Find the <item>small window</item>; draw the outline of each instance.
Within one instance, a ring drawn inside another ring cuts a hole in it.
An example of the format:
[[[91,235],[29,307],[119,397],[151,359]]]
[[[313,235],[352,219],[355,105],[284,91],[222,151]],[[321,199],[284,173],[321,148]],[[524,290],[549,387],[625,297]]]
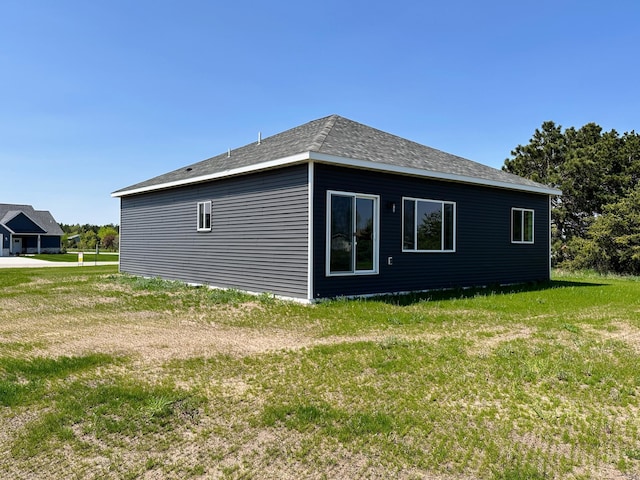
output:
[[[455,252],[455,203],[444,201],[403,198],[403,251],[410,252]]]
[[[534,210],[516,208],[512,208],[511,217],[512,215],[512,243],[534,243]]]
[[[198,213],[197,228],[198,231],[211,231],[211,201],[207,201],[205,202],[198,202],[198,206],[197,209]]]

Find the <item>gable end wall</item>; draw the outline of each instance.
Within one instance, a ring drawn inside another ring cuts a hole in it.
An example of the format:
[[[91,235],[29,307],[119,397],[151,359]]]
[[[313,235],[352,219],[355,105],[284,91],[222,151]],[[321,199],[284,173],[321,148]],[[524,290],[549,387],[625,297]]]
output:
[[[5,224],[14,231],[21,233],[28,233],[41,234],[46,232],[25,214],[21,212],[12,219]]]

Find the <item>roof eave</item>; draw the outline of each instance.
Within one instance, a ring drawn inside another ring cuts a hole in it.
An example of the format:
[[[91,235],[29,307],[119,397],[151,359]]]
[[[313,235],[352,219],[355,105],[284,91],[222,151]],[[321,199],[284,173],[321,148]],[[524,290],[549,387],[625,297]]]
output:
[[[392,165],[354,159],[339,157],[313,152],[311,152],[310,159],[318,162],[372,170],[381,171],[405,175],[444,180],[459,183],[473,184],[513,190],[524,191],[534,193],[550,195],[562,195],[561,190],[542,185],[538,186],[511,183],[468,176],[401,166]]]
[[[549,195],[562,195],[560,190],[542,185],[537,186],[518,184],[455,174],[387,164],[330,155],[317,152],[304,152],[294,155],[256,164],[204,175],[168,182],[112,192],[111,196],[116,198],[200,183],[213,180],[291,165],[308,161],[314,161],[328,164],[379,171],[404,175],[437,179],[454,182],[471,184]]]
[[[121,190],[112,193],[111,196],[115,198],[161,190],[205,182],[207,181],[250,173],[299,163],[309,160],[309,152],[302,153],[278,159],[251,165],[200,176],[187,178],[179,180],[152,185],[145,186],[128,190]]]

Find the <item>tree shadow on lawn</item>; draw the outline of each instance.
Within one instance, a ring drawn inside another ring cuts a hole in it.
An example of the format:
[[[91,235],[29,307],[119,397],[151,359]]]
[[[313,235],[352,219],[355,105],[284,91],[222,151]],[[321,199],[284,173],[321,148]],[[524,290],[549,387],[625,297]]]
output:
[[[502,295],[559,289],[564,288],[609,286],[611,284],[603,283],[580,282],[563,280],[551,280],[540,282],[532,282],[520,284],[504,285],[498,285],[479,287],[470,287],[433,290],[421,292],[413,292],[397,294],[391,294],[377,295],[364,298],[362,300],[366,301],[387,303],[392,305],[401,306],[407,306],[421,302],[471,298],[483,296]]]

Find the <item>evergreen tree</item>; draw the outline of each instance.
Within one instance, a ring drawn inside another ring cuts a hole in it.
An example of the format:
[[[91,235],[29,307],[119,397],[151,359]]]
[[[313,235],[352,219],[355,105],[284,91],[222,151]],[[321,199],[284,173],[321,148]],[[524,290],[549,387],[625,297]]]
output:
[[[595,244],[589,242],[604,238],[602,228],[613,227],[609,216],[613,215],[610,205],[628,212],[620,202],[637,189],[640,178],[640,136],[632,131],[621,136],[614,130],[603,133],[602,128],[593,122],[578,129],[571,127],[564,131],[552,121],[546,121],[534,133],[528,145],[518,145],[511,153],[512,157],[505,160],[503,170],[561,189],[564,195],[552,199],[552,238],[554,262],[568,260],[575,266],[579,255],[588,257],[595,268]],[[607,262],[608,266],[618,271],[621,267],[627,271],[632,264],[627,260]],[[605,216],[609,218],[607,222],[599,219]],[[605,268],[599,264],[596,268]]]

